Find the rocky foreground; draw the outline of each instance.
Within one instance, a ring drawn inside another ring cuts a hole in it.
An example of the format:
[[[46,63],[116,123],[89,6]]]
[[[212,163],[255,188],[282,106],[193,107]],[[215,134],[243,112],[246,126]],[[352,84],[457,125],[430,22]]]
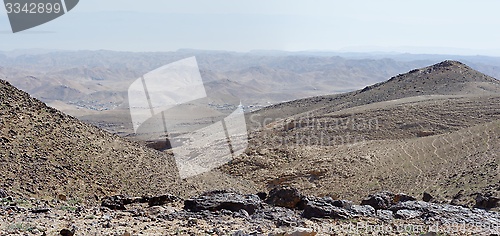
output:
[[[4,191],[0,191],[0,235],[116,235],[120,236],[135,235],[365,235],[369,234],[378,235],[500,235],[500,213],[479,208],[498,206],[498,198],[478,197],[477,208],[473,208],[428,202],[433,199],[426,195],[423,202],[409,195],[383,192],[368,196],[358,205],[346,200],[335,200],[329,197],[304,196],[295,189],[288,187],[280,187],[272,190],[269,194],[263,193],[244,195],[229,191],[212,191],[186,200],[170,195],[163,195],[151,197],[131,197],[122,195],[107,197],[102,200],[101,206],[85,206],[62,195],[53,200],[13,198]]]

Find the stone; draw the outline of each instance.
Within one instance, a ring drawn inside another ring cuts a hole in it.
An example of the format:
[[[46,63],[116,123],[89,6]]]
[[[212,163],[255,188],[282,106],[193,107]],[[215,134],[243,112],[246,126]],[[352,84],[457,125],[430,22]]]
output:
[[[66,195],[62,194],[59,194],[57,197],[57,199],[63,201],[67,201],[67,199]]]
[[[34,213],[45,213],[50,211],[52,209],[48,208],[34,208],[36,209],[32,209],[31,212]]]
[[[391,205],[393,205],[394,194],[390,192],[381,192],[379,193],[373,194],[362,200],[361,205],[369,205],[373,207],[373,208],[377,210],[381,209],[384,210],[388,209]]]
[[[261,207],[261,202],[260,198],[256,195],[251,194],[249,195],[243,195],[235,193],[228,192],[214,191],[195,198],[191,198],[184,201],[184,209],[190,211],[194,212],[198,212],[206,210],[211,211],[219,211],[225,209],[233,212],[237,212],[242,209],[251,214],[255,213],[256,210]]]
[[[267,197],[267,193],[263,192],[259,192],[258,194],[257,192],[257,195],[260,199],[264,201]]]
[[[396,218],[401,219],[407,220],[412,219],[418,218],[419,217],[424,214],[420,211],[412,210],[398,210],[395,215]]]
[[[67,229],[63,229],[60,231],[60,235],[65,236],[74,236],[75,232]]]
[[[333,200],[333,199],[329,197],[325,197],[324,200],[334,206],[343,208],[348,209],[352,207],[353,205],[354,207],[353,202],[346,200]]]
[[[392,221],[394,219],[393,214],[393,212],[389,210],[376,210],[376,217],[381,220],[386,221]]]
[[[297,207],[297,206],[301,200],[302,196],[298,190],[292,187],[287,186],[283,186],[281,187],[277,187],[271,190],[266,200],[266,203],[276,206],[289,208],[293,208]]]
[[[106,207],[113,210],[126,210],[125,205],[130,204],[130,199],[128,196],[124,195],[116,195],[114,196],[105,197],[101,204],[101,206]]]
[[[303,213],[302,214],[303,217],[308,219],[313,218],[322,218],[343,219],[347,219],[352,218],[352,215],[345,209],[335,206],[334,206],[329,203],[325,201],[310,201],[305,204]]]
[[[149,217],[150,216],[157,216],[164,213],[165,212],[165,208],[164,208],[160,206],[152,206],[154,207],[150,207],[146,209],[146,211]]]
[[[179,198],[175,196],[168,194],[164,194],[166,195],[162,195],[149,198],[148,203],[149,206],[159,206],[174,202],[179,200]]]
[[[464,194],[464,190],[460,190],[457,194],[455,194],[450,202],[451,205],[461,206],[465,207],[469,207],[467,206],[470,205],[469,198],[467,198]]]
[[[477,194],[476,198],[475,199],[476,202],[474,207],[477,208],[488,209],[495,208],[500,206],[500,198],[492,196],[490,195],[492,194],[484,194],[486,195],[481,194]]]
[[[433,196],[426,192],[424,192],[423,195],[422,200],[426,202],[431,202],[434,198]]]
[[[125,195],[113,195],[115,196],[111,196],[105,197],[102,201],[101,206],[106,207],[112,210],[126,210],[125,206],[130,204],[137,203],[144,203],[152,200],[153,198],[156,202],[160,202],[167,199],[163,197],[165,196],[153,197],[132,197]]]
[[[375,216],[376,211],[372,206],[366,205],[352,205],[347,208],[346,209],[350,211],[353,215],[354,216],[361,216],[370,217]]]
[[[393,199],[393,204],[395,203],[402,202],[410,201],[414,201],[418,200],[414,197],[403,193],[399,193],[395,195]]]

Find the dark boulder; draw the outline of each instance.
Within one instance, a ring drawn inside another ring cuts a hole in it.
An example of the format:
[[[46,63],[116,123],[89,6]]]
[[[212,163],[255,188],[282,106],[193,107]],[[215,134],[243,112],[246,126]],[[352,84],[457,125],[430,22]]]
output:
[[[395,195],[393,199],[393,204],[400,202],[412,201],[416,201],[417,199],[414,197],[403,193],[399,193]]]
[[[174,202],[180,200],[178,197],[168,194],[164,194],[166,195],[161,195],[148,198],[147,201],[149,206],[159,206]]]
[[[146,197],[132,197],[125,195],[115,195],[113,196],[109,196],[104,198],[101,204],[101,206],[106,207],[113,210],[126,210],[125,205],[127,205],[135,203],[143,203],[147,202],[148,198]]]
[[[256,195],[243,195],[235,193],[227,192],[216,191],[214,192],[210,192],[198,197],[188,199],[184,201],[184,209],[189,211],[196,212],[205,211],[203,210],[215,211],[228,210],[233,212],[237,212],[243,209],[250,214],[253,214],[261,205],[261,199]]]
[[[304,218],[322,218],[343,219],[348,219],[353,217],[349,211],[345,209],[340,207],[334,206],[326,201],[322,200],[318,200],[314,201],[309,201],[305,203],[304,210],[302,214]]]
[[[428,193],[426,192],[424,192],[423,195],[422,200],[426,202],[430,202],[433,201],[434,197]]]
[[[267,193],[263,192],[259,192],[258,194],[257,192],[257,195],[260,199],[264,201],[267,197]]]
[[[396,194],[386,191],[383,192],[381,192],[370,195],[361,202],[361,205],[367,205],[371,206],[377,210],[382,209],[380,210],[385,210],[389,208],[393,205],[400,202],[413,201],[417,199],[409,195],[401,193]]]
[[[298,207],[304,210],[302,214],[303,218],[322,218],[345,219],[352,218],[353,216],[348,209],[352,208],[352,202],[343,200],[334,200],[329,197],[320,198],[314,197],[303,197]]]
[[[300,203],[302,196],[298,190],[294,188],[286,186],[282,186],[284,187],[277,187],[271,190],[266,200],[266,203],[276,206],[290,208],[296,208],[299,203]]]
[[[60,231],[60,235],[63,236],[71,236],[75,235],[75,231],[73,230],[63,229]]]
[[[48,208],[35,208],[31,210],[31,212],[36,214],[37,213],[45,213],[50,211],[52,209]]]
[[[372,207],[368,205],[352,205],[347,208],[346,209],[350,211],[353,215],[354,216],[359,217],[357,216],[371,217],[375,216],[376,212],[376,210]]]
[[[106,207],[113,210],[126,210],[125,205],[130,204],[130,197],[129,197],[125,195],[116,195],[114,196],[109,196],[104,198],[101,204],[101,206]]]
[[[491,194],[477,194],[476,199],[475,208],[490,209],[495,208],[500,206],[500,198],[492,196]]]
[[[373,207],[373,208],[377,210],[381,209],[384,210],[388,209],[391,205],[393,205],[394,194],[390,192],[379,192],[381,193],[372,194],[370,195],[366,198],[362,200],[361,205],[369,205]]]

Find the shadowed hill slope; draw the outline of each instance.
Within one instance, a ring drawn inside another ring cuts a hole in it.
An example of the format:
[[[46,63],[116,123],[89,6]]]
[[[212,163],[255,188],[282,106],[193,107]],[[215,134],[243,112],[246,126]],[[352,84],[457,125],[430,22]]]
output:
[[[172,154],[165,154],[119,137],[90,125],[81,122],[74,118],[47,106],[45,104],[12,86],[6,81],[0,80],[0,187],[14,194],[49,199],[61,194],[74,199],[84,199],[92,203],[104,196],[116,194],[125,194],[136,196],[170,193],[180,196],[187,196],[209,189],[235,189],[243,192],[252,190],[252,183],[235,179],[227,175],[215,172],[181,181]]]
[[[147,194],[160,193],[168,190],[171,185],[177,184],[178,180],[175,164],[171,157],[127,141],[92,126],[84,124],[75,119],[49,107],[25,93],[13,87],[7,82],[0,80],[0,176],[0,186],[13,192],[25,195],[44,197],[51,197],[57,194],[64,194],[72,197],[97,198],[101,196],[122,192],[132,194]]]

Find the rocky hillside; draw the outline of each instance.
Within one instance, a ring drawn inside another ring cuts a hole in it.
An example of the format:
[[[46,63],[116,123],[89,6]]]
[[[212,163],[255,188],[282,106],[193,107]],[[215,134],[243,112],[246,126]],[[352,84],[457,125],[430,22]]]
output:
[[[372,192],[387,190],[397,192],[403,191],[419,197],[426,191],[435,197],[436,201],[468,206],[472,206],[476,196],[483,194],[500,197],[499,157],[500,81],[473,70],[460,62],[446,61],[435,65],[393,77],[389,80],[351,93],[305,99],[278,105],[248,115],[251,124],[255,130],[251,133],[251,147],[244,155],[223,168],[228,173],[253,180],[263,188],[271,188],[277,185],[292,185],[308,193],[355,200]]]
[[[378,83],[360,90],[341,94],[308,98],[279,104],[262,109],[248,116],[254,116],[250,125],[256,129],[260,128],[258,124],[264,123],[264,119],[281,119],[299,115],[304,112],[308,114],[315,113],[319,114],[339,111],[345,109],[374,103],[418,96],[439,95],[454,95],[458,96],[471,95],[484,95],[491,94],[496,95],[500,93],[500,81],[494,78],[479,72],[458,61],[443,61],[443,62],[427,67],[419,69],[414,69],[407,73],[395,76],[384,82]]]
[[[50,198],[60,194],[75,198],[95,199],[101,196],[119,192],[142,193],[156,193],[168,190],[170,186],[178,182],[175,165],[171,157],[124,140],[92,126],[84,124],[75,119],[49,107],[25,93],[13,87],[8,82],[1,80],[0,85],[0,143],[0,187],[25,196],[33,196]]]

